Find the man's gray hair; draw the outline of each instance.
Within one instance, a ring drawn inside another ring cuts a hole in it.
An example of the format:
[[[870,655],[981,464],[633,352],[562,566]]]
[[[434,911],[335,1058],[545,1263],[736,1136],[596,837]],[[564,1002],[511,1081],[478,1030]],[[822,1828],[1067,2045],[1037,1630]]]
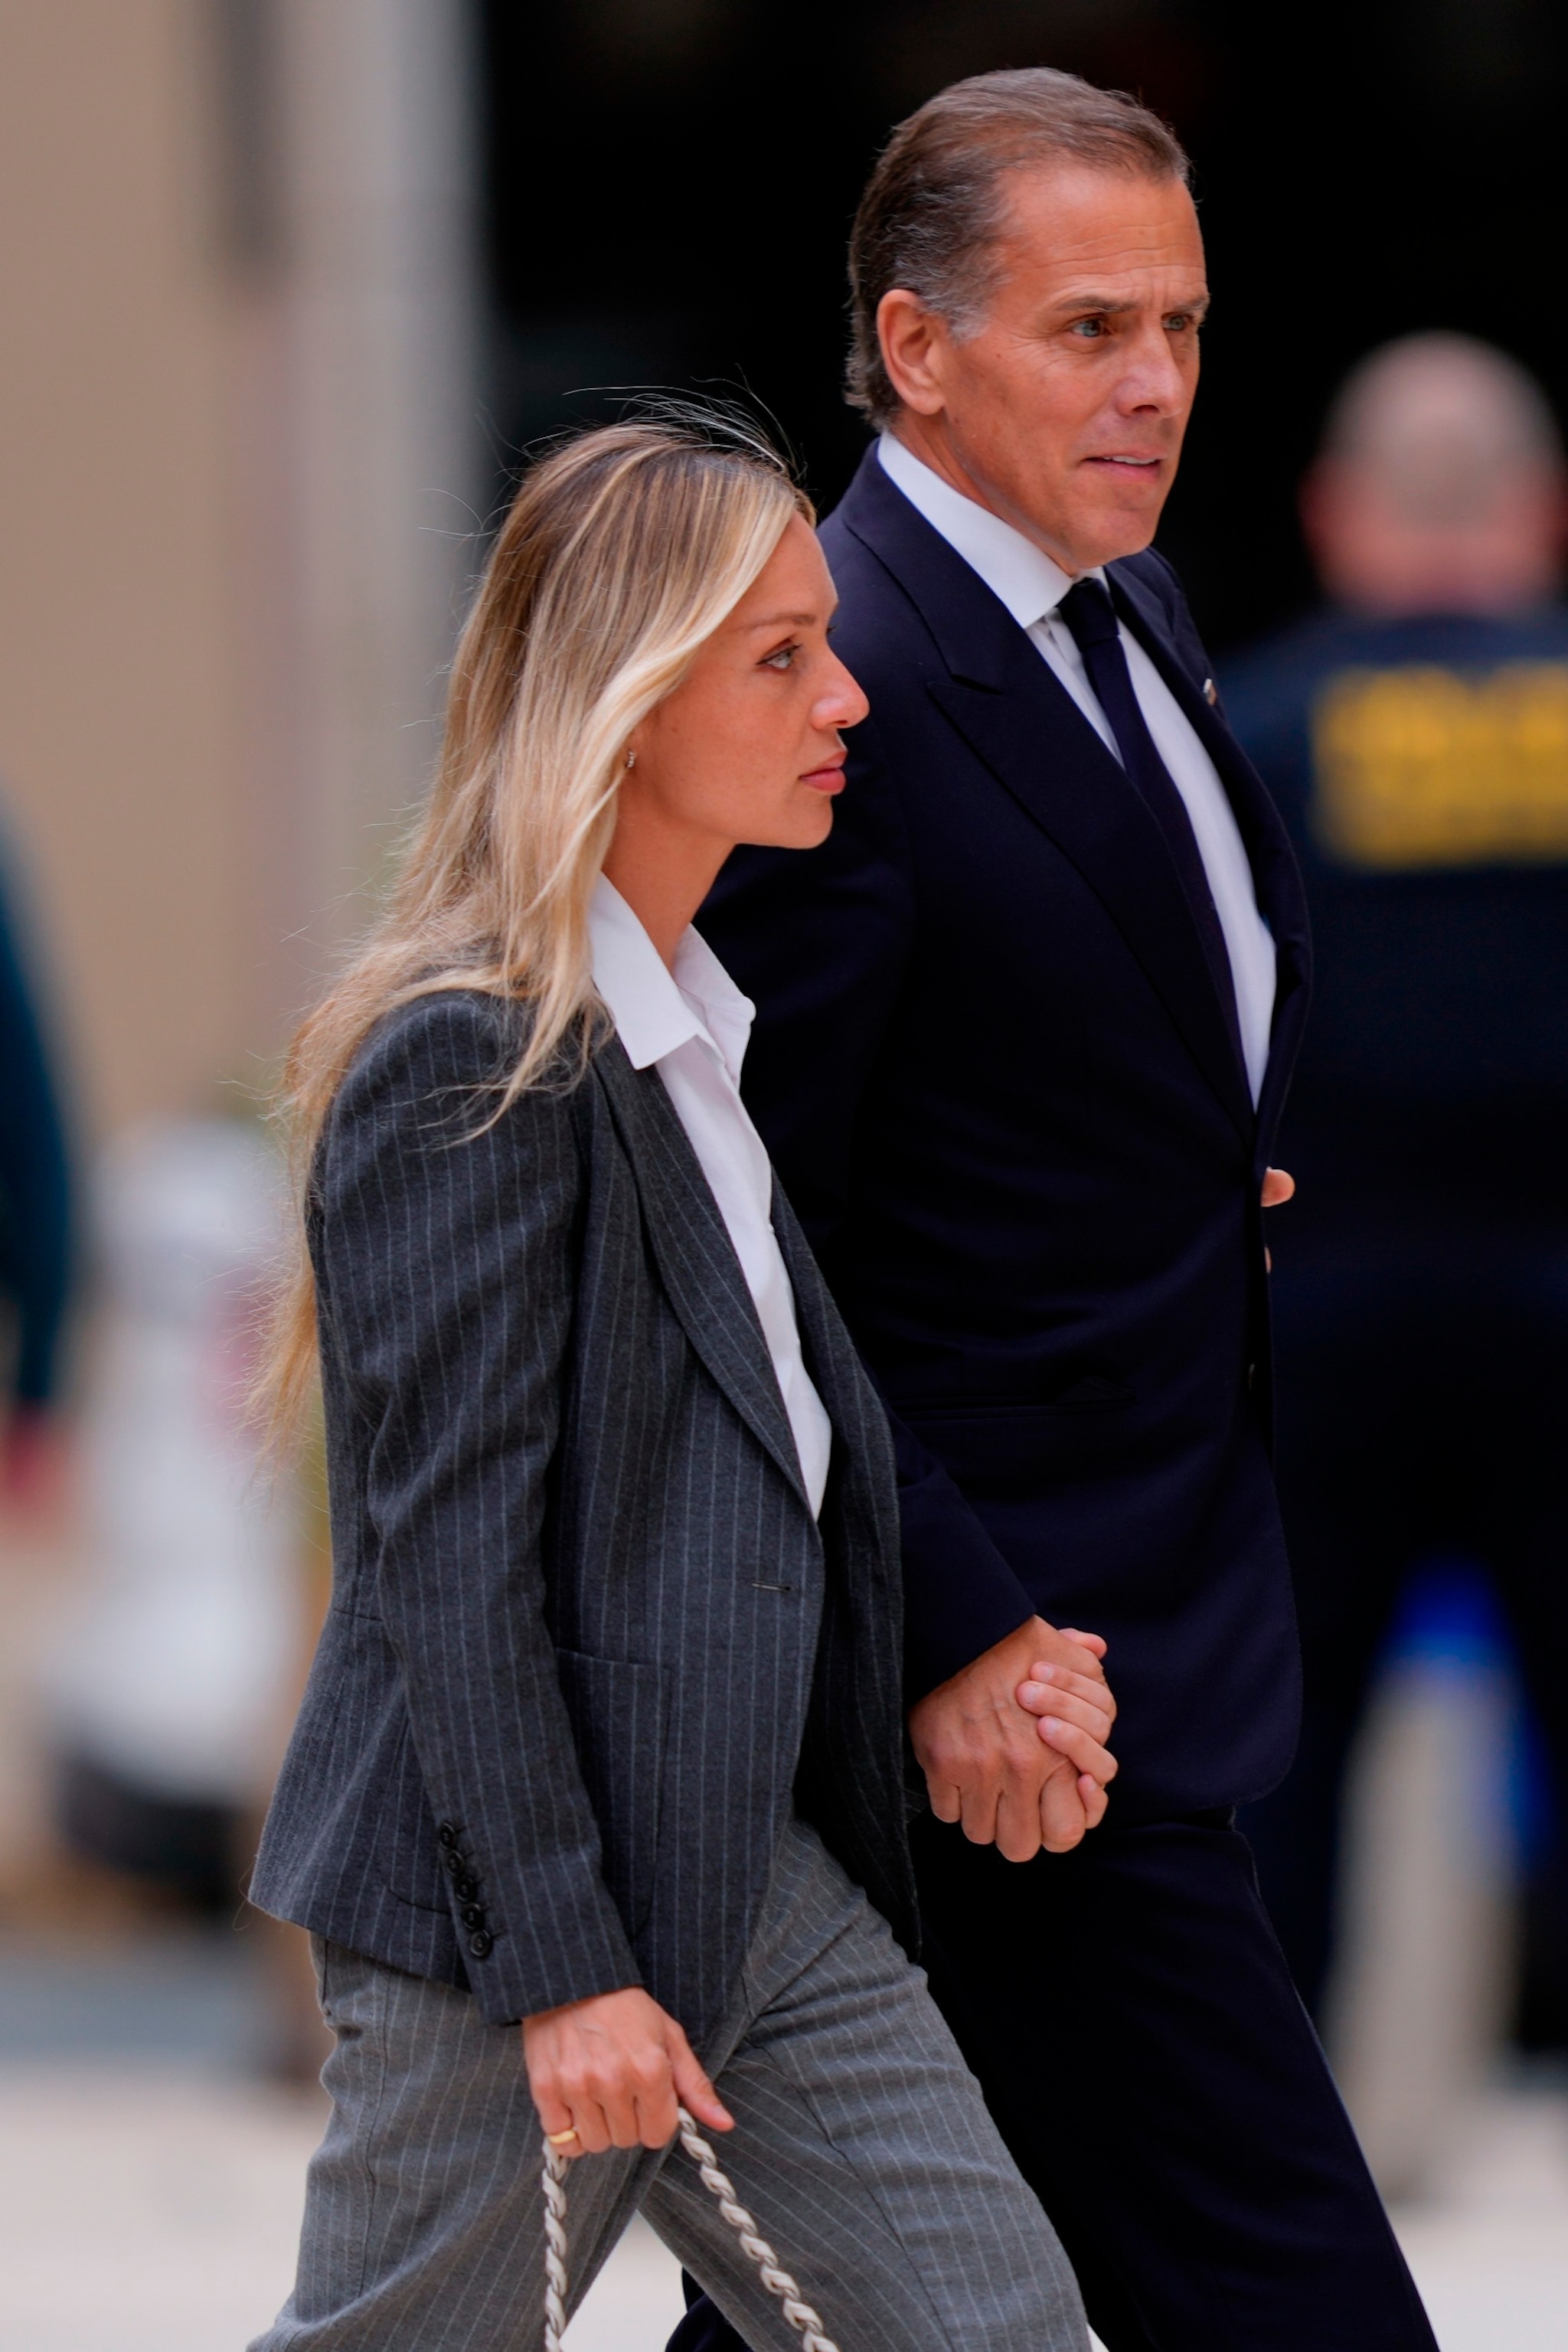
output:
[[[1173,131],[1134,98],[1048,68],[995,71],[960,81],[939,93],[898,127],[874,170],[857,214],[850,243],[852,341],[847,377],[847,398],[879,425],[900,406],[881,359],[876,317],[882,298],[895,288],[911,290],[960,336],[978,327],[996,286],[994,248],[1005,217],[1000,182],[1009,172],[1073,163],[1129,176],[1191,182],[1191,166]]]

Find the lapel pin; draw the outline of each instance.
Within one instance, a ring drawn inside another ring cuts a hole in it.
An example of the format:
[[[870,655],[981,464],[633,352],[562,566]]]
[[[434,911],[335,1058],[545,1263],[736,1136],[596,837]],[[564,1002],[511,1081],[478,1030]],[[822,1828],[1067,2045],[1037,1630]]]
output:
[[[1212,707],[1217,703],[1217,692],[1215,682],[1211,676],[1204,681],[1203,691],[1205,701]]]

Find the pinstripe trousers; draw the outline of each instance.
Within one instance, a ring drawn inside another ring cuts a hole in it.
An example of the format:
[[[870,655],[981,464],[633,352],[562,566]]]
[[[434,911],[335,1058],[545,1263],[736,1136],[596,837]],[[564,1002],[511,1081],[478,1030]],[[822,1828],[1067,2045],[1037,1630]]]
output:
[[[1087,2352],[1087,2326],[1076,2283],[1052,2228],[1010,2158],[920,1974],[812,1831],[795,1820],[784,1837],[731,2019],[705,2059],[736,2122],[718,2141],[722,2168],[844,2352]],[[519,2029],[488,2024],[468,1994],[319,1943],[323,2007],[337,2041],[323,2076],[334,2111],[310,2172],[297,2284],[288,2305],[250,2352],[533,2352],[542,2335],[543,2283],[538,2119],[529,2093]],[[757,2352],[798,2352],[798,2344],[679,2146],[578,2158],[568,2176],[573,2306],[576,2305],[637,2207]]]

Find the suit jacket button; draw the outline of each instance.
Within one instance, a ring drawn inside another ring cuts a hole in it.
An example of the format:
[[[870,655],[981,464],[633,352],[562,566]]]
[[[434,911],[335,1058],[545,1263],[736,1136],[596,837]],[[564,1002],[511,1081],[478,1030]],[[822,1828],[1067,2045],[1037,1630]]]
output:
[[[455,1825],[449,1822],[442,1822],[437,1828],[437,1838],[443,1847],[450,1848],[458,1843],[458,1832]]]
[[[479,1881],[471,1876],[464,1874],[454,1878],[454,1889],[460,1902],[469,1902],[479,1892]]]
[[[487,1915],[484,1906],[475,1902],[464,1906],[461,1915],[464,1924],[471,1929],[482,1928],[486,1926]]]
[[[461,1874],[466,1867],[464,1858],[457,1852],[448,1849],[442,1856],[443,1864],[454,1878]]]
[[[489,1955],[493,1946],[493,1937],[488,1930],[480,1928],[468,1937],[468,1948],[470,1955],[477,1959],[482,1960]]]

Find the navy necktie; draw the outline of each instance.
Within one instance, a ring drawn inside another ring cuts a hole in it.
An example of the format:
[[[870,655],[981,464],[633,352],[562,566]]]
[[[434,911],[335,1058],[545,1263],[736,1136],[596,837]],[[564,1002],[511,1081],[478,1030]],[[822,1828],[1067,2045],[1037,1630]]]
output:
[[[1235,1047],[1245,1066],[1233,972],[1226,941],[1188,812],[1148,729],[1132,684],[1110,595],[1098,581],[1082,578],[1063,596],[1057,609],[1081,651],[1087,675],[1118,746],[1125,771],[1162,829],[1194,915]]]

